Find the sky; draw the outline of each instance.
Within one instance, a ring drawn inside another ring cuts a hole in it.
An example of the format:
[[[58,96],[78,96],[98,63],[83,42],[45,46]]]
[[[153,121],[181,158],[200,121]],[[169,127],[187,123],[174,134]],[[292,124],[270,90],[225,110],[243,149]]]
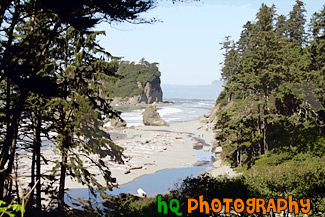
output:
[[[214,80],[219,80],[221,77],[221,64],[223,57],[220,43],[224,41],[225,36],[231,36],[233,40],[237,41],[243,26],[246,22],[255,20],[255,15],[263,2],[269,6],[275,4],[278,14],[288,15],[296,0],[200,0],[199,2],[171,4],[164,1],[141,16],[145,18],[155,18],[161,21],[151,24],[139,24],[117,23],[110,24],[104,23],[97,25],[96,30],[106,30],[106,36],[100,37],[100,44],[109,52],[114,56],[121,57],[125,60],[137,62],[143,57],[150,62],[158,62],[161,75],[162,84],[205,85],[209,85]],[[321,9],[324,4],[324,0],[303,0],[307,13],[307,22],[309,22],[312,14]]]

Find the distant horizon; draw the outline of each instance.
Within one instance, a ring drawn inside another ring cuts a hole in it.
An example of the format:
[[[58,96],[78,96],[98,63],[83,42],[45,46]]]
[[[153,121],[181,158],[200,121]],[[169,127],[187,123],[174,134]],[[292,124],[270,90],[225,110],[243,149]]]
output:
[[[217,81],[218,82],[224,82],[223,79],[217,79],[212,81],[211,80],[210,84],[181,84],[167,83],[161,83],[161,85],[172,85],[187,86],[211,86],[213,82]]]
[[[170,85],[185,86],[211,86],[211,84],[165,84],[161,83],[161,85]]]

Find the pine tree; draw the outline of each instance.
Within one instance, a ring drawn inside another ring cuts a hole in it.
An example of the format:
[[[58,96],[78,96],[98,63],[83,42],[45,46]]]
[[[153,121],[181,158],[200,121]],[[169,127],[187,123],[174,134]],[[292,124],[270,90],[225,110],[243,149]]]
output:
[[[241,73],[243,73],[242,82],[247,88],[252,90],[252,93],[256,95],[258,100],[262,106],[261,113],[263,129],[263,149],[264,153],[267,153],[269,148],[269,143],[268,139],[269,135],[269,125],[268,121],[269,117],[269,97],[278,84],[279,77],[278,76],[277,71],[279,67],[277,63],[277,42],[273,25],[275,20],[275,6],[269,7],[263,4],[260,10],[257,14],[257,19],[255,27],[252,31],[252,47],[244,55],[241,61],[241,65],[246,67],[241,68]]]
[[[285,29],[286,29],[290,41],[294,40],[301,45],[304,43],[305,39],[305,28],[304,26],[306,22],[305,15],[304,15],[306,11],[304,7],[304,3],[300,0],[296,0],[296,4],[293,7],[292,11],[290,11],[289,18],[286,23]]]
[[[54,128],[58,134],[56,147],[61,156],[61,161],[56,163],[60,174],[58,197],[60,215],[63,216],[65,208],[64,198],[65,190],[65,180],[68,175],[90,188],[91,192],[95,194],[95,189],[100,192],[106,189],[111,189],[115,184],[114,179],[110,177],[109,169],[105,165],[101,158],[108,157],[118,162],[122,162],[121,148],[120,148],[110,141],[109,135],[102,130],[103,122],[101,121],[102,115],[107,115],[110,119],[118,114],[110,107],[109,93],[111,92],[109,86],[103,84],[113,78],[114,80],[117,62],[113,60],[110,54],[104,51],[98,44],[96,40],[96,36],[104,32],[84,31],[80,31],[76,29],[71,29],[57,40],[58,46],[55,46],[56,60],[58,71],[59,82],[68,94],[65,98],[55,98],[50,109],[57,111],[58,117],[53,120],[54,124]],[[106,186],[102,186],[96,179],[96,174],[90,173],[84,164],[84,158],[89,158],[93,165],[99,168],[103,177],[106,182]],[[98,162],[94,159],[91,156],[99,156]]]
[[[319,118],[319,130],[322,135],[325,135],[325,74],[325,4],[322,9],[314,14],[312,18],[311,24],[312,38],[312,42],[308,48],[309,62],[310,60],[309,67],[310,72],[307,75],[307,79],[312,88],[312,92],[313,92],[319,104],[315,109],[317,111]]]
[[[279,45],[278,43],[279,51],[279,63],[281,66],[280,76],[281,74],[281,83],[275,93],[277,114],[281,115],[278,117],[289,126],[288,129],[293,129],[288,131],[291,135],[290,147],[294,147],[297,130],[302,123],[303,123],[301,118],[302,106],[301,108],[304,96],[303,90],[306,85],[304,82],[303,75],[306,69],[306,57],[305,52],[302,46],[306,43],[305,31],[304,27],[305,23],[305,11],[303,2],[297,0],[289,14],[289,19],[277,29],[282,34],[278,34]]]
[[[232,86],[233,82],[232,81],[238,72],[238,66],[237,64],[239,56],[235,45],[233,41],[231,41],[229,36],[225,37],[225,42],[221,43],[223,46],[221,49],[225,50],[225,53],[223,54],[225,58],[222,69],[222,74],[221,72],[222,77],[227,83],[227,91],[229,95],[228,100],[229,101],[233,100],[232,99],[232,95],[235,88],[233,87]]]

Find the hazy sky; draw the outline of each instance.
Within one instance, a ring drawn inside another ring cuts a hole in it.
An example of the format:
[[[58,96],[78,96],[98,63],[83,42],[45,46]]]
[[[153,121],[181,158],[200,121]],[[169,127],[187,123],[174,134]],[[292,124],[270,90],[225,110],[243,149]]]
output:
[[[296,1],[294,0],[202,0],[197,3],[179,3],[175,5],[165,3],[156,7],[143,15],[143,17],[154,17],[163,21],[152,24],[143,24],[139,25],[123,24],[110,25],[106,24],[99,25],[97,29],[106,31],[106,36],[100,38],[100,44],[114,56],[122,57],[126,60],[138,62],[143,57],[150,62],[158,62],[160,70],[162,74],[161,79],[163,84],[188,84],[194,85],[209,84],[214,80],[220,79],[220,63],[223,59],[220,42],[223,42],[225,36],[230,35],[234,40],[238,40],[243,25],[248,21],[254,20],[257,12],[263,2],[270,6],[274,3],[277,9],[277,14],[282,14],[287,15]],[[309,22],[312,14],[322,8],[325,0],[304,0],[307,11],[307,22]]]

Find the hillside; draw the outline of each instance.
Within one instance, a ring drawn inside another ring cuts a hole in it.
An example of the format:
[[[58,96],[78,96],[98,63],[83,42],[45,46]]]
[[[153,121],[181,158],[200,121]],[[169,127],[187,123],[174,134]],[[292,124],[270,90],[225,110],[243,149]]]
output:
[[[125,61],[119,63],[117,74],[121,77],[116,83],[114,83],[112,88],[113,92],[112,97],[114,97],[116,101],[128,103],[133,104],[139,103],[143,103],[150,104],[154,102],[162,102],[163,93],[160,84],[161,83],[160,78],[161,74],[158,68],[158,63],[151,63],[147,62],[143,57],[138,64],[133,62]]]
[[[223,45],[225,58],[222,70],[222,76],[226,83],[223,91],[219,96],[214,111],[215,127],[218,131],[216,138],[223,151],[223,159],[243,173],[247,180],[246,184],[263,198],[279,197],[292,195],[296,198],[309,198],[312,202],[312,210],[308,216],[323,216],[325,211],[324,203],[325,149],[324,59],[324,16],[325,8],[320,12],[314,14],[311,24],[313,36],[309,42],[305,40],[304,22],[298,23],[295,17],[304,17],[305,10],[302,1],[297,1],[287,20],[283,17],[277,17],[273,6],[269,7],[263,4],[258,13],[255,22],[247,22],[238,41],[233,41],[227,38]],[[275,21],[282,22],[281,26],[273,24]]]

